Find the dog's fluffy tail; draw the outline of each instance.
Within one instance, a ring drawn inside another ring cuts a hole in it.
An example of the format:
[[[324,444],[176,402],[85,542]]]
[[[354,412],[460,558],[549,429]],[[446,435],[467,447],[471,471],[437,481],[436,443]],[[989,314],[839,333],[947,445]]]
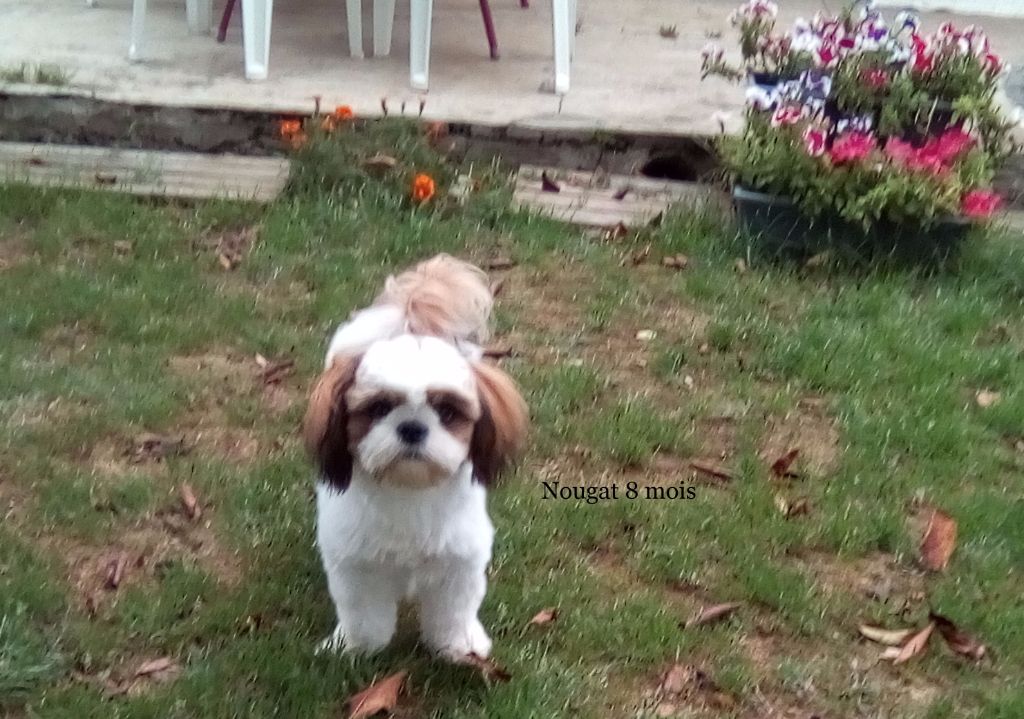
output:
[[[396,276],[389,277],[382,292],[374,303],[378,306],[391,305],[402,309],[406,325],[405,330],[414,334],[431,335],[456,343],[465,342],[480,344],[486,341],[489,335],[488,325],[493,303],[493,297],[486,274],[478,267],[446,254],[440,254]]]

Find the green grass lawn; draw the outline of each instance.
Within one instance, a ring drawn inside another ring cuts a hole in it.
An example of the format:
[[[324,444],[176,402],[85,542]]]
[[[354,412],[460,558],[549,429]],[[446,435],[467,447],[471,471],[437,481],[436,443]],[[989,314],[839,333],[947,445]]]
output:
[[[493,167],[475,174],[477,192],[464,204],[442,194],[427,210],[407,207],[404,180],[366,180],[352,160],[382,148],[406,162],[396,173],[429,168],[446,187],[453,175],[400,125],[308,149],[291,194],[268,207],[229,203],[168,204],[112,195],[0,187],[0,715],[16,717],[344,717],[344,700],[376,678],[405,668],[412,677],[397,713],[403,717],[948,717],[1021,718],[1024,711],[1024,237],[1000,232],[971,246],[957,271],[932,275],[736,263],[744,251],[725,220],[712,213],[680,213],[638,236],[610,241],[510,210],[506,186]],[[332,610],[313,543],[312,475],[296,430],[330,332],[351,310],[369,302],[387,274],[441,250],[478,262],[510,257],[496,319],[497,341],[516,352],[503,362],[524,387],[534,420],[531,449],[520,470],[489,498],[498,534],[490,589],[481,615],[513,680],[490,685],[469,669],[433,661],[417,643],[409,620],[392,648],[374,657],[314,657],[313,646],[332,628]],[[859,623],[923,627],[932,608],[987,644],[990,656],[978,664],[959,658],[934,636],[926,653],[901,666],[877,660],[884,648],[857,637]],[[959,524],[958,546],[945,572],[924,573],[917,548],[932,505],[945,509]],[[542,498],[542,483],[620,486],[620,500],[594,504]],[[728,600],[744,604],[723,622],[692,628],[679,626],[702,607]],[[279,384],[264,383],[256,356],[296,364]],[[696,486],[692,500],[645,499],[647,487]],[[796,478],[772,478],[770,462],[797,447]],[[677,692],[658,685],[675,662],[695,669]],[[183,482],[194,487],[203,515],[190,521],[178,496]],[[167,656],[174,665],[150,676],[134,677],[141,664]],[[691,259],[685,271],[660,266],[661,257],[681,252]],[[530,618],[547,606],[560,609],[555,622],[527,627]],[[691,470],[695,459],[727,471],[724,481]],[[168,455],[142,442],[148,432],[170,439]],[[978,390],[999,392],[999,402],[982,409],[974,400]],[[242,259],[232,271],[217,260],[226,247]],[[632,254],[650,242],[649,261],[634,266]],[[788,517],[779,508],[802,501],[807,511]],[[121,564],[118,587],[105,586],[113,564]],[[632,481],[641,497],[621,498]]]

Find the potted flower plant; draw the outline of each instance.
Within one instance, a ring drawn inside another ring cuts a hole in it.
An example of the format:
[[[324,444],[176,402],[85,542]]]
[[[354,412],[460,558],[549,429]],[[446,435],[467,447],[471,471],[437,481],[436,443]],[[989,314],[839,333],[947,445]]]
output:
[[[946,23],[933,36],[921,36],[916,17],[902,12],[891,27],[869,2],[852,6],[836,17],[817,16],[810,22],[798,20],[788,34],[776,34],[774,6],[764,10],[765,0],[750,0],[734,14],[739,20],[741,50],[748,70],[767,56],[747,52],[765,45],[785,48],[789,56],[771,55],[776,67],[796,74],[773,85],[750,83],[745,128],[738,137],[722,138],[722,158],[734,181],[734,200],[740,222],[767,250],[813,252],[829,247],[848,247],[869,255],[898,254],[915,261],[945,257],[956,250],[972,226],[990,218],[1000,204],[991,187],[994,172],[1008,151],[1008,133],[994,101],[996,79],[1004,67],[979,28],[960,31]],[[704,74],[718,74],[734,80],[743,75],[724,61],[724,52],[708,48],[704,54]]]

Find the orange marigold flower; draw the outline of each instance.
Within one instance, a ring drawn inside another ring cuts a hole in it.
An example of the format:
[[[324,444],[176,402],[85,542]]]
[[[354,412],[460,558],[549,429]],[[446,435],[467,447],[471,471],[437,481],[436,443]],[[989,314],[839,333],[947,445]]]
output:
[[[332,117],[338,121],[344,121],[353,119],[355,115],[353,109],[347,105],[339,105],[333,110]]]
[[[282,120],[279,125],[279,135],[283,138],[289,139],[302,133],[302,124],[301,120]]]
[[[411,195],[414,202],[422,204],[428,201],[434,196],[436,189],[435,181],[432,177],[421,172],[414,177],[412,185],[412,191]]]

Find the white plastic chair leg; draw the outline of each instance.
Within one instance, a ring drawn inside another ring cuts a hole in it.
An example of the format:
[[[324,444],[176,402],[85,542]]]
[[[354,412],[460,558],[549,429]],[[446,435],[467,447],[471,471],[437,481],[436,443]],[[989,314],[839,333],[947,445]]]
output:
[[[189,29],[193,34],[208,34],[212,25],[213,20],[212,13],[212,0],[186,0],[186,10]]]
[[[263,80],[267,78],[269,70],[269,61],[273,0],[242,0],[242,12],[243,38],[245,65],[245,75],[248,80]]]
[[[364,57],[362,29],[362,4],[361,0],[346,0],[346,5],[349,47],[351,57],[361,59]]]
[[[570,22],[569,28],[570,38],[570,55],[571,59],[575,59],[576,38],[576,32],[578,20],[578,0],[570,0],[569,20]]]
[[[410,23],[410,83],[413,88],[419,90],[427,90],[429,83],[429,67],[431,36],[431,25],[433,0],[411,0]]]
[[[133,0],[130,44],[128,54],[130,61],[138,61],[141,57],[141,52],[147,6],[147,0]]]
[[[389,55],[391,50],[394,18],[395,12],[395,0],[374,0],[373,5],[374,40],[374,57],[381,57]]]
[[[552,16],[555,76],[554,81],[555,93],[562,95],[568,93],[570,85],[570,69],[572,50],[572,37],[575,31],[575,21],[570,17],[572,0],[552,0]]]

